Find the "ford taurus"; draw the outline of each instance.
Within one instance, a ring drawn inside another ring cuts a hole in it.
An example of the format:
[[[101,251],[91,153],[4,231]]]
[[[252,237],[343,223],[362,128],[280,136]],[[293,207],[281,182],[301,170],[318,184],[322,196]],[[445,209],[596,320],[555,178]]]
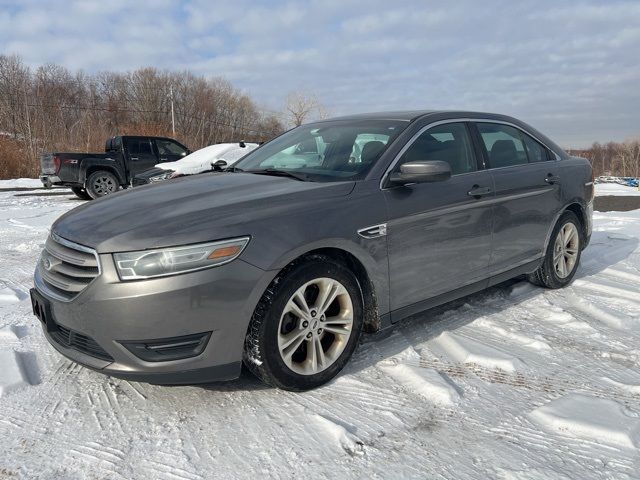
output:
[[[259,147],[226,172],[184,177],[111,195],[72,210],[55,221],[35,273],[32,303],[49,342],[63,355],[90,368],[112,376],[163,384],[187,384],[232,379],[239,376],[242,364],[268,384],[285,389],[304,390],[320,386],[337,375],[354,352],[362,332],[378,332],[411,315],[521,275],[543,288],[560,288],[571,282],[592,231],[593,178],[589,162],[570,156],[546,136],[520,121],[503,115],[467,112],[418,111],[355,115],[300,126]]]

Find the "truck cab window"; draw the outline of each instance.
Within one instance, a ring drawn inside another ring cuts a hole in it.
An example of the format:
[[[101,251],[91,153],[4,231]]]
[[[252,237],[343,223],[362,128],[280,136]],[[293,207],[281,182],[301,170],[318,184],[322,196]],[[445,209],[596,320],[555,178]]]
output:
[[[130,156],[131,155],[154,155],[153,149],[151,143],[149,139],[129,139],[127,143]]]

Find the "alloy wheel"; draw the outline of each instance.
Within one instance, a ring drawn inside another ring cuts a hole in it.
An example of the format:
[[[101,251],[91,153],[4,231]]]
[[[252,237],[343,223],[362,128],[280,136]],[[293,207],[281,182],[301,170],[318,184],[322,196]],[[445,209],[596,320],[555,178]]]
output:
[[[558,232],[554,246],[553,262],[555,271],[559,278],[566,278],[571,274],[576,265],[579,251],[579,234],[577,228],[574,224],[569,222],[562,226]]]
[[[117,187],[116,184],[112,178],[108,176],[100,176],[95,178],[93,182],[93,188],[94,192],[100,196],[106,195],[115,192]]]
[[[281,316],[278,331],[278,349],[282,359],[289,369],[301,375],[314,375],[326,369],[336,362],[346,347],[353,330],[353,302],[346,288],[337,280],[330,278],[317,278],[304,284],[288,300]]]

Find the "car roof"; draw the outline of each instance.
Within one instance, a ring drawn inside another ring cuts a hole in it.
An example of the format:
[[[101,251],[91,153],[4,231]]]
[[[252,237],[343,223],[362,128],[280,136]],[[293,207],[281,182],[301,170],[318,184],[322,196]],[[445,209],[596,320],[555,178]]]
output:
[[[320,123],[324,121],[345,120],[390,120],[413,121],[423,117],[436,116],[442,116],[451,115],[457,117],[463,116],[492,119],[502,119],[515,120],[509,116],[494,113],[459,110],[408,110],[406,111],[389,111],[362,113],[343,116],[324,119],[313,123]]]
[[[392,111],[378,112],[362,113],[343,116],[330,118],[324,120],[320,120],[318,123],[323,121],[344,120],[398,120],[411,121],[423,116],[438,112],[434,110],[412,110],[410,111]]]

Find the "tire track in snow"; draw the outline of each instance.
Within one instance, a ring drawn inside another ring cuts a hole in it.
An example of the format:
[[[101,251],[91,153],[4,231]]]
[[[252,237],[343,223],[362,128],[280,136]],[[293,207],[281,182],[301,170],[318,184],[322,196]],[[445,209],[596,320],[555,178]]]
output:
[[[196,472],[190,471],[184,468],[176,466],[180,459],[170,452],[157,451],[153,453],[155,457],[161,456],[162,460],[155,459],[144,459],[142,462],[142,468],[151,474],[151,478],[165,478],[183,480],[201,480],[205,478],[202,475]],[[169,462],[173,459],[173,463]]]
[[[563,395],[571,391],[584,391],[601,398],[611,398],[611,386],[599,386],[557,376],[551,377],[538,376],[530,372],[524,373],[520,372],[512,373],[499,370],[486,369],[479,365],[471,364],[449,364],[435,359],[422,359],[418,362],[402,362],[410,365],[439,371],[453,378],[477,378],[488,383],[505,385],[507,386],[542,392],[552,395]],[[630,392],[618,386],[619,393],[614,397],[630,406],[637,405],[640,400],[640,393]],[[571,375],[576,379],[576,374]]]

